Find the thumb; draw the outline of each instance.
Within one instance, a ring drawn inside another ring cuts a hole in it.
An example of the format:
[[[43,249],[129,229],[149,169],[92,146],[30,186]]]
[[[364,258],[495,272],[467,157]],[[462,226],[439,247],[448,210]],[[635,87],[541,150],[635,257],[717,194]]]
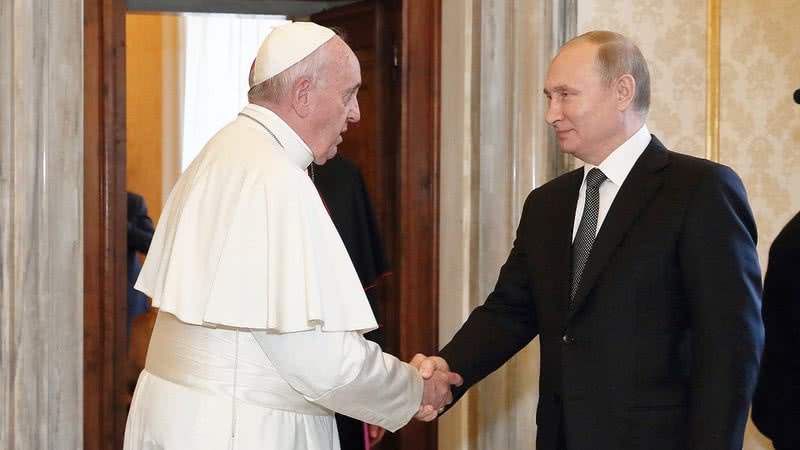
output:
[[[451,385],[460,386],[463,384],[463,378],[460,374],[453,372],[449,372],[448,375],[448,381]]]

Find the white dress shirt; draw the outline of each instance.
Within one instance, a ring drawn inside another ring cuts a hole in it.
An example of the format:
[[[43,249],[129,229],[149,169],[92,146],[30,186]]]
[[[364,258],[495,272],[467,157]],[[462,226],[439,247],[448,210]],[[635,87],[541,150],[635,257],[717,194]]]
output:
[[[591,169],[597,167],[604,173],[607,179],[599,188],[599,212],[595,234],[597,234],[620,188],[638,159],[651,141],[651,134],[645,124],[639,130],[620,146],[611,153],[598,167],[587,163],[584,166],[583,180],[580,187],[573,227],[572,239],[574,240],[582,217],[585,204],[586,182],[586,176]]]

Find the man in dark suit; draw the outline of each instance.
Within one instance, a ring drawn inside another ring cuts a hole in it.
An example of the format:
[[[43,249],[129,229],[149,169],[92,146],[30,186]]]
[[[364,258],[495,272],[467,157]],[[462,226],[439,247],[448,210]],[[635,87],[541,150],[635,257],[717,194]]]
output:
[[[800,449],[800,358],[800,285],[797,280],[800,273],[800,212],[781,231],[770,248],[768,266],[765,280],[762,312],[765,326],[765,344],[760,373],[753,401],[752,418],[759,430],[771,439],[776,450]]]
[[[128,270],[127,283],[127,328],[129,336],[133,319],[149,310],[149,303],[145,294],[134,289],[134,285],[142,269],[136,253],[146,254],[148,250],[153,237],[154,229],[153,223],[147,212],[144,197],[128,191],[127,196],[127,266]]]
[[[541,341],[541,363],[537,450],[704,449],[741,449],[748,408],[756,380],[763,338],[760,310],[761,282],[756,250],[756,229],[742,182],[732,170],[721,165],[669,151],[644,125],[650,99],[647,64],[637,47],[628,38],[612,32],[591,32],[578,37],[563,46],[549,68],[544,91],[550,103],[545,119],[556,131],[561,149],[583,161],[586,165],[533,190],[525,202],[515,241],[495,287],[483,305],[476,308],[449,344],[435,357],[416,356],[413,362],[426,374],[435,368],[461,373],[465,384],[452,390],[455,398],[499,367],[538,335]]]

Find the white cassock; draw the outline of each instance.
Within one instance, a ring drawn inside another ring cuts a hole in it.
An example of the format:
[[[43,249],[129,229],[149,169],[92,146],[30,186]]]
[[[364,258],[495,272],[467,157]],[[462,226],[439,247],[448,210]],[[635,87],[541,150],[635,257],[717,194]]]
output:
[[[416,369],[381,351],[377,345],[364,339],[361,334],[377,327],[360,282],[340,238],[306,170],[312,159],[311,151],[286,123],[268,109],[251,104],[232,122],[214,136],[176,184],[164,208],[136,288],[152,297],[159,311],[145,366],[136,388],[125,432],[124,449],[274,449],[305,450],[340,449],[333,410],[395,432],[418,412],[424,384]]]

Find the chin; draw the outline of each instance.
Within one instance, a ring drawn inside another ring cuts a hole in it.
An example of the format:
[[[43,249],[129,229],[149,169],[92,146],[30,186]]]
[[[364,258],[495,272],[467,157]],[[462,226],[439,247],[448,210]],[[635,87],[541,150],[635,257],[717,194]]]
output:
[[[338,153],[335,149],[331,151],[322,155],[314,158],[314,163],[318,165],[322,165],[324,164],[331,159]]]
[[[560,151],[565,154],[571,155],[575,156],[576,150],[574,147],[562,145],[560,143],[559,147]]]
[[[333,158],[337,155],[338,151],[338,147],[337,146],[333,146],[325,156],[325,160],[329,160]]]

